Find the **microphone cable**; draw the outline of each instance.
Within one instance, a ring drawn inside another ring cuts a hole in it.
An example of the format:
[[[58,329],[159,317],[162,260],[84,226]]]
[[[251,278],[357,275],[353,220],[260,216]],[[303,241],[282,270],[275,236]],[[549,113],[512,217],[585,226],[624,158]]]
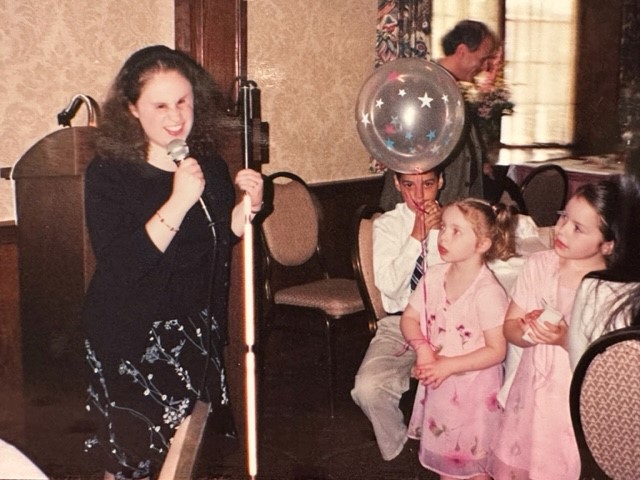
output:
[[[212,361],[212,339],[213,317],[212,297],[216,274],[218,252],[217,243],[218,240],[216,226],[207,208],[202,196],[199,199],[202,210],[207,220],[207,224],[212,234],[212,252],[207,291],[207,313],[205,323],[206,332],[205,337],[206,355],[205,364],[198,390],[199,399],[201,400],[206,387],[206,382],[209,369],[209,365]],[[174,139],[167,146],[167,153],[178,167],[189,154],[189,147],[185,140],[181,139]],[[217,352],[220,358],[220,363],[222,360],[222,352]],[[220,340],[220,333],[218,330],[218,336]],[[210,394],[207,390],[208,398]],[[219,369],[223,366],[220,364]],[[211,403],[210,397],[208,402]],[[223,387],[221,383],[221,391]]]

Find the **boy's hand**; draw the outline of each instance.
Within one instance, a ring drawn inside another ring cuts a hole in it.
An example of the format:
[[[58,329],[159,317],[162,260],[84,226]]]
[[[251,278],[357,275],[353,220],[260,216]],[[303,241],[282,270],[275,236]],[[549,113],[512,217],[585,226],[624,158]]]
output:
[[[424,241],[430,230],[439,228],[441,222],[442,210],[439,204],[436,200],[426,200],[420,205],[415,205],[416,209],[416,213],[411,236],[420,241]]]

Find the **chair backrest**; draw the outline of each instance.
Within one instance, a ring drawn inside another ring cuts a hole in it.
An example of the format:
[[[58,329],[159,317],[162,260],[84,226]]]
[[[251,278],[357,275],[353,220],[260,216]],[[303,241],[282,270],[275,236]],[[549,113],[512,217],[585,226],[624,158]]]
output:
[[[560,166],[553,164],[548,164],[536,168],[529,173],[522,182],[521,189],[521,195],[525,205],[527,214],[530,215],[539,227],[550,226],[555,224],[557,219],[557,212],[563,208],[567,200],[568,184],[568,178],[566,173]]]
[[[640,470],[640,380],[640,328],[636,326],[624,328],[607,334],[595,341],[587,350],[579,362],[573,376],[570,393],[570,404],[572,421],[581,455],[583,474],[601,471],[605,474],[601,478],[622,479],[638,478]]]
[[[527,208],[524,199],[523,199],[520,187],[510,178],[505,176],[502,181],[503,191],[499,201],[508,205],[510,204],[515,205],[520,213],[523,214],[528,215]]]
[[[356,212],[353,223],[352,262],[354,273],[366,308],[370,315],[369,327],[372,332],[376,330],[378,320],[388,315],[384,309],[380,292],[375,285],[373,262],[373,221],[384,212],[382,208],[365,205],[361,205]]]
[[[492,168],[492,175],[483,175],[484,198],[492,204],[500,202],[510,205],[515,205],[520,213],[526,214],[526,207],[522,198],[520,187],[517,183],[508,176],[509,166],[495,165]]]
[[[265,246],[270,257],[280,264],[286,266],[298,266],[304,264],[317,252],[318,246],[319,217],[313,198],[304,181],[296,175],[288,172],[279,172],[270,175],[269,179],[273,182],[273,212],[262,221],[261,231]],[[281,182],[286,179],[286,183]]]

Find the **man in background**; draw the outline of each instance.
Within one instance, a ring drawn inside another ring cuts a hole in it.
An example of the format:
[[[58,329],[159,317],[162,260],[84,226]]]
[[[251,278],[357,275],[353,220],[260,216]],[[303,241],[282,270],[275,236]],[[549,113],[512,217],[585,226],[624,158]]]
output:
[[[487,160],[478,131],[474,124],[474,114],[467,108],[466,122],[459,145],[443,163],[444,171],[444,184],[439,199],[441,204],[445,205],[455,200],[468,197],[484,198],[483,173],[490,176],[491,166]],[[442,38],[444,57],[435,62],[446,69],[458,82],[473,82],[477,75],[487,70],[498,45],[497,37],[484,23],[471,20],[462,20]],[[385,211],[393,208],[395,204],[402,201],[388,177],[394,174],[387,171],[380,204]]]

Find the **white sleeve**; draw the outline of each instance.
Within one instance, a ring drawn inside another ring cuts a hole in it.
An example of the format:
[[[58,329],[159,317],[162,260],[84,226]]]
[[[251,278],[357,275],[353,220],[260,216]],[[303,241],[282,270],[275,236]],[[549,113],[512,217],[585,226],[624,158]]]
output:
[[[593,316],[594,302],[588,298],[594,296],[593,288],[594,290],[595,283],[593,279],[585,279],[581,284],[576,295],[573,306],[571,316],[571,320],[569,325],[568,340],[570,363],[573,372],[578,362],[592,341],[587,333],[587,328],[586,324]]]
[[[614,318],[610,318],[613,311],[617,309],[632,289],[638,288],[639,284],[632,282],[627,283],[623,282],[604,281],[588,278],[583,280],[577,292],[572,311],[568,337],[570,361],[573,370],[590,344],[605,333],[617,329],[623,328],[631,323],[630,314],[628,309],[620,313]]]
[[[373,259],[375,284],[384,297],[391,299],[404,299],[403,304],[398,310],[403,310],[406,305],[406,301],[410,292],[410,278],[415,267],[415,263],[420,253],[420,242],[409,235],[403,237],[400,228],[400,222],[388,221],[393,219],[385,219],[381,217],[374,222],[373,229]]]

